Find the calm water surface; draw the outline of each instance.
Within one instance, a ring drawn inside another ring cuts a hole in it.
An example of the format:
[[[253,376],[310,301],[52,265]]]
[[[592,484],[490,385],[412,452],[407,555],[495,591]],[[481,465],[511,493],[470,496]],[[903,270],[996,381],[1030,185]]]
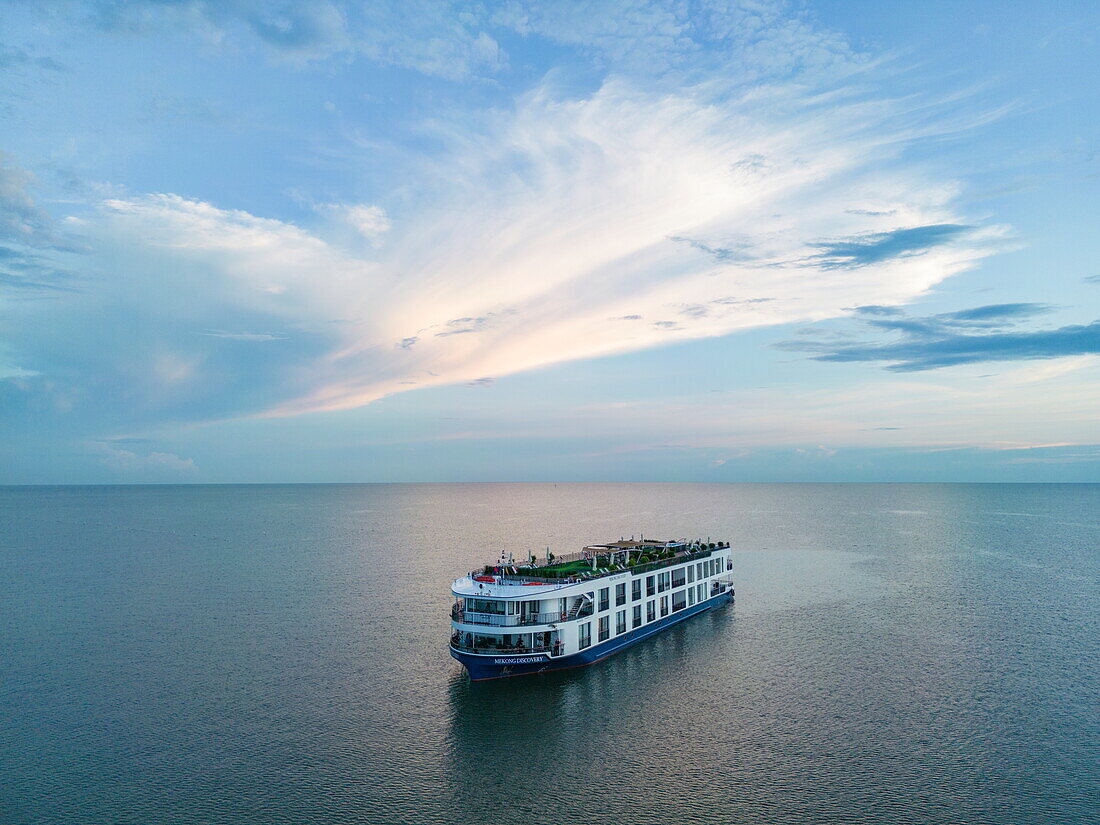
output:
[[[635,823],[1081,823],[1100,820],[1100,486],[868,485],[500,485],[412,485],[0,488],[0,819],[2,823]],[[656,537],[710,537],[734,543],[738,600],[592,667],[526,679],[470,684],[446,651],[450,580],[506,549],[572,551],[584,544],[642,533]]]

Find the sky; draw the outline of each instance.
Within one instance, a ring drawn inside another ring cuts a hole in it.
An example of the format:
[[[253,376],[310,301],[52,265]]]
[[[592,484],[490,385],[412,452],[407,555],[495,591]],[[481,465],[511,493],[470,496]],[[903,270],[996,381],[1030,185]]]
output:
[[[0,483],[392,482],[397,481],[1100,481],[1100,6],[1090,2],[903,2],[739,0],[451,3],[414,0],[390,3],[106,0],[99,2],[0,3]]]

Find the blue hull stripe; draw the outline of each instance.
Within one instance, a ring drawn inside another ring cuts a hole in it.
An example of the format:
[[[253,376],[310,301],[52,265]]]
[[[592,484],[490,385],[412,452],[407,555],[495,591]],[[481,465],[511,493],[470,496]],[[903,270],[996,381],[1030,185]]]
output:
[[[733,600],[733,592],[727,592],[652,623],[571,655],[551,659],[543,654],[515,655],[497,657],[469,655],[450,648],[451,655],[466,667],[473,681],[532,674],[588,665],[601,660],[692,616]]]

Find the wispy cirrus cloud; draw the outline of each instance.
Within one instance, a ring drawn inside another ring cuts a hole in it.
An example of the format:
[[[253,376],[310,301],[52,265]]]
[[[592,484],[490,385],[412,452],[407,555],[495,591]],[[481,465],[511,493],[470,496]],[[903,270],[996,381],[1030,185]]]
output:
[[[352,47],[345,4],[323,0],[303,0],[299,2],[262,2],[258,0],[184,0],[93,0],[93,2],[72,4],[74,14],[101,29],[130,34],[148,34],[164,29],[191,30],[215,45],[243,31],[269,46],[274,53],[296,60],[318,60],[338,54]]]
[[[874,232],[859,236],[837,240],[814,242],[810,246],[822,250],[809,258],[815,265],[825,269],[854,268],[882,262],[906,256],[919,254],[957,239],[971,227],[948,223],[895,229],[884,232]],[[854,210],[851,214],[866,214]]]
[[[328,215],[343,223],[363,238],[374,244],[378,243],[391,227],[390,221],[384,210],[380,206],[369,204],[356,204],[326,203],[315,206],[320,213]]]
[[[834,93],[824,102],[796,87],[775,85],[747,96],[709,83],[673,94],[645,90],[623,79],[612,79],[583,97],[563,93],[548,81],[500,111],[431,126],[444,152],[415,160],[407,172],[418,188],[398,213],[354,213],[385,233],[367,247],[344,244],[347,210],[322,208],[319,224],[307,227],[168,194],[107,199],[80,225],[92,267],[103,274],[94,299],[74,295],[50,314],[27,312],[20,318],[21,365],[33,371],[61,373],[93,397],[95,383],[126,388],[134,414],[200,419],[352,408],[409,388],[480,380],[544,366],[767,325],[835,317],[854,305],[903,303],[991,253],[997,230],[967,230],[951,209],[951,187],[906,172],[898,157],[908,143],[930,133],[929,123],[915,126],[905,105]],[[712,254],[733,231],[753,257]],[[251,330],[279,330],[279,346],[243,350],[233,342],[271,339]],[[853,214],[850,203],[883,204],[888,215]],[[900,224],[930,228],[917,238],[883,227]],[[822,252],[822,236],[860,239]],[[737,161],[747,156],[766,158],[748,168]],[[646,318],[628,327],[607,318]],[[137,352],[127,342],[137,334],[146,344]]]
[[[512,30],[504,17],[494,21],[491,9],[440,0],[416,0],[357,3],[332,0],[189,0],[180,3],[176,0],[104,0],[79,7],[88,21],[109,31],[144,34],[160,30],[190,30],[214,47],[248,38],[261,43],[276,62],[307,63],[333,58],[346,60],[361,55],[378,63],[397,66],[450,80],[492,75],[507,65],[507,58],[490,30]]]
[[[842,37],[822,29],[803,8],[785,0],[735,0],[731,2],[702,2],[689,9],[676,0],[597,0],[580,5],[562,0],[528,3],[473,4],[444,0],[381,0],[365,4],[335,0],[187,0],[100,0],[77,12],[100,28],[131,33],[162,29],[191,30],[213,47],[243,37],[260,41],[277,60],[304,62],[363,57],[380,64],[396,66],[452,81],[499,76],[510,68],[513,62],[504,44],[509,40],[537,38],[587,54],[601,67],[650,76],[671,71],[697,72],[703,63],[710,69],[728,68],[731,55],[738,57],[742,72],[752,77],[850,67],[858,59]]]
[[[990,361],[1016,361],[1059,358],[1100,353],[1100,321],[1048,329],[1015,330],[1010,327],[1052,311],[1052,307],[1035,302],[988,305],[922,317],[910,317],[899,309],[876,306],[859,307],[857,311],[867,325],[881,332],[901,333],[901,339],[888,342],[844,339],[818,342],[789,341],[779,346],[787,349],[813,352],[816,360],[834,362],[886,362],[890,371],[909,372]]]
[[[196,473],[199,469],[191,458],[183,458],[173,453],[146,449],[147,440],[141,439],[119,438],[100,441],[94,446],[94,450],[99,456],[102,463],[108,468],[131,478],[142,475],[167,478],[173,480],[179,477],[187,477]]]
[[[14,47],[0,43],[0,70],[7,71],[18,71],[28,69],[42,69],[53,72],[62,72],[66,70],[59,62],[50,57],[35,54],[23,48]]]
[[[136,421],[175,422],[350,409],[414,387],[475,383],[535,368],[784,323],[837,317],[856,305],[901,305],[993,252],[1001,229],[976,226],[954,206],[956,184],[907,165],[905,150],[919,140],[957,131],[984,117],[950,102],[876,93],[867,60],[785,3],[703,4],[687,22],[678,4],[658,2],[471,9],[456,20],[446,5],[226,4],[103,4],[99,24],[138,32],[173,21],[193,24],[215,39],[244,30],[292,56],[315,59],[347,51],[429,72],[437,56],[463,78],[505,59],[481,35],[499,30],[577,48],[606,71],[579,92],[553,72],[496,107],[440,112],[416,126],[408,145],[432,149],[400,152],[399,190],[366,203],[319,198],[306,219],[277,219],[175,194],[125,194],[88,205],[74,228],[88,252],[76,270],[94,288],[14,313],[8,327],[16,364],[35,376],[22,389],[108,410],[110,398]],[[34,232],[35,206],[19,199],[27,184],[17,180],[12,202]],[[675,70],[674,84],[644,66]]]
[[[816,356],[817,360],[839,362],[891,362],[887,368],[893,371],[915,371],[987,361],[1008,361],[1057,358],[1075,355],[1100,353],[1100,320],[1086,325],[1071,325],[1049,330],[972,334],[963,333],[957,334],[943,333],[930,337],[891,344],[841,347],[834,351]]]
[[[717,451],[792,448],[824,444],[842,450],[876,448],[909,449],[916,451],[949,450],[1011,451],[1069,443],[1100,444],[1100,424],[1094,412],[1100,402],[1100,356],[1084,355],[1051,361],[1013,364],[1004,368],[997,382],[974,381],[978,368],[960,368],[961,374],[913,372],[887,376],[875,371],[847,386],[806,386],[801,384],[741,389],[712,397],[704,404],[673,397],[656,397],[631,402],[596,405],[573,412],[584,422],[584,432],[608,438],[616,434],[632,445],[669,444],[669,433],[676,433],[676,443],[685,448]],[[546,433],[554,433],[554,421],[539,422],[533,409],[522,426],[545,424]]]
[[[249,342],[262,342],[286,340],[287,336],[263,332],[237,332],[222,330],[208,330],[202,333],[202,334],[218,338]]]
[[[711,256],[716,260],[723,263],[737,261],[747,261],[753,258],[744,246],[732,245],[724,245],[720,246],[708,244],[695,239],[673,236],[670,240],[686,244],[699,251]]]
[[[48,213],[37,204],[30,190],[36,179],[31,173],[17,165],[6,153],[0,152],[0,239],[36,247],[50,246],[57,241],[52,221]]]
[[[73,291],[75,278],[66,261],[78,248],[59,231],[52,217],[37,201],[33,191],[37,182],[34,175],[16,163],[12,157],[0,150],[0,299],[5,291],[10,299],[45,298],[56,297],[59,292]]]

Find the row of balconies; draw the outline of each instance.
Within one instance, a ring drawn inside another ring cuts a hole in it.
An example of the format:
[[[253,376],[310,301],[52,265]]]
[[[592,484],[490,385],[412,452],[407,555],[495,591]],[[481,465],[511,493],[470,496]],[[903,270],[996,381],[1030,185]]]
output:
[[[575,613],[564,613],[558,612],[517,615],[508,615],[476,612],[463,610],[457,603],[451,607],[451,617],[455,622],[496,627],[511,627],[556,624],[567,620],[591,617],[595,613],[593,603],[583,603]],[[712,580],[708,596],[713,596],[723,592],[730,586],[729,582]]]
[[[566,614],[559,612],[555,612],[534,614],[510,615],[469,611],[463,609],[456,603],[451,610],[451,617],[454,621],[463,623],[503,627],[552,624],[565,620]]]
[[[564,644],[560,641],[556,641],[546,644],[539,642],[529,646],[505,647],[492,644],[476,643],[472,641],[468,643],[462,638],[463,634],[457,632],[452,635],[451,644],[452,648],[461,652],[496,655],[518,655],[534,653],[546,653],[552,656],[560,656],[564,651]]]

